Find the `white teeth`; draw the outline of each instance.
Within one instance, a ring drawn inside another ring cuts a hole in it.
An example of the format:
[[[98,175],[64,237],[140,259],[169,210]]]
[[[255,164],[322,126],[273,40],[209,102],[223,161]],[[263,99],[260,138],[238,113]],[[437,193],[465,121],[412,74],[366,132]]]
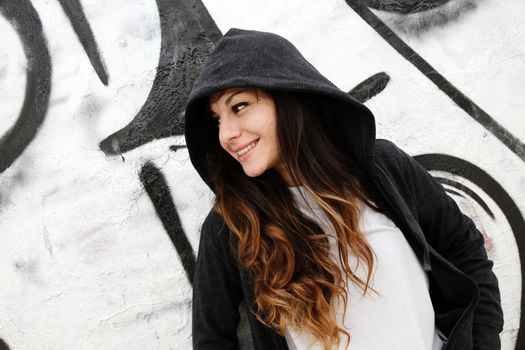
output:
[[[257,145],[258,141],[256,141],[242,149],[237,153],[239,157],[246,153],[252,149]]]

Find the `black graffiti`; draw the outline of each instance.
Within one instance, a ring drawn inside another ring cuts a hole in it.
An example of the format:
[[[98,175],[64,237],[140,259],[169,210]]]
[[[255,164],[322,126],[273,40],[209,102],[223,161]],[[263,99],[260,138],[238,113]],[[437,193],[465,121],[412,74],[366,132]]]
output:
[[[184,145],[172,145],[171,147],[170,145],[170,150],[172,151],[176,151],[180,149],[186,148],[186,146]]]
[[[436,27],[441,27],[458,20],[468,13],[476,9],[479,1],[475,0],[456,0],[452,1],[446,0],[368,0],[360,0],[361,3],[369,7],[394,14],[399,16],[389,16],[388,23],[391,27],[411,35],[419,36],[424,32]]]
[[[154,140],[170,136],[183,134],[183,115],[185,102],[190,91],[194,80],[213,45],[222,35],[205,8],[200,1],[181,0],[177,1],[157,0],[161,24],[161,48],[157,72],[150,92],[146,101],[131,123],[102,141],[99,147],[107,154],[112,155],[121,154]],[[182,227],[179,216],[163,174],[151,163],[146,163],[141,170],[140,178],[154,206],[156,212],[175,247],[190,283],[192,282],[196,259],[192,248]],[[170,150],[175,151],[186,146],[173,145]]]
[[[174,135],[181,135],[183,131],[182,121],[185,101],[193,82],[213,44],[220,38],[221,34],[217,27],[200,1],[178,0],[180,1],[157,0],[161,23],[161,49],[156,78],[146,102],[130,124],[101,142],[100,147],[108,154],[120,154],[156,139]],[[38,14],[28,0],[0,2],[0,13],[12,23],[22,41],[28,62],[26,93],[23,107],[15,124],[0,140],[0,173],[10,166],[34,138],[46,115],[49,102],[51,82],[51,59]],[[143,168],[140,177],[158,215],[161,220],[181,259],[186,273],[191,282],[195,261],[194,255],[182,228],[178,214],[161,173],[148,162]],[[109,77],[89,23],[78,0],[59,0],[61,5],[101,82],[107,86]],[[175,151],[182,146],[173,146],[169,149]]]
[[[222,35],[206,9],[200,1],[181,0],[177,1],[157,0],[161,26],[161,45],[159,61],[153,85],[146,101],[131,123],[102,141],[99,146],[106,154],[115,155],[124,153],[154,140],[170,136],[183,134],[183,115],[185,103],[195,78],[213,45]],[[156,212],[175,247],[187,276],[191,284],[195,267],[195,256],[192,248],[182,227],[178,213],[163,175],[152,163],[146,163],[141,170],[140,178],[154,206]],[[186,146],[173,145],[170,150],[175,151]]]
[[[41,21],[37,12],[28,0],[8,0],[0,2],[0,12],[13,26],[21,40],[28,63],[25,95],[22,109],[15,123],[0,139],[0,173],[6,170],[23,152],[36,135],[47,114],[51,89],[51,77],[52,65],[47,42],[43,33]],[[108,74],[104,65],[91,29],[78,0],[59,0],[77,35],[96,73],[103,84],[108,85]]]
[[[360,3],[372,8],[385,11],[396,12],[404,14],[408,14],[417,12],[426,11],[438,7],[450,1],[448,0],[359,0]]]
[[[466,194],[482,207],[485,212],[493,219],[495,218],[493,213],[485,202],[475,192],[465,185],[461,183],[447,178],[439,177],[434,177],[437,181],[444,185],[448,185],[460,190]],[[446,191],[464,197],[463,195],[458,192],[445,188]]]
[[[48,47],[42,29],[42,25],[38,14],[34,8],[28,0],[9,0],[0,2],[0,12],[12,25],[21,40],[27,60],[25,97],[22,108],[15,123],[0,139],[0,174],[4,171],[20,156],[36,135],[46,116],[50,96],[51,62]]]
[[[519,253],[521,266],[525,266],[525,234],[525,221],[518,207],[509,195],[498,182],[480,168],[464,160],[449,155],[439,154],[425,154],[414,157],[419,163],[429,171],[444,171],[454,175],[462,177],[473,183],[486,193],[496,204],[500,208],[509,224],[515,238]],[[520,311],[520,325],[517,337],[516,345],[516,349],[525,349],[525,332],[522,330],[525,325],[525,291],[522,287]],[[464,187],[454,187],[464,190]]]
[[[164,176],[159,169],[155,167],[152,163],[148,162],[142,166],[140,174],[140,179],[143,186],[152,202],[156,212],[162,223],[164,228],[168,234],[181,260],[182,264],[190,283],[192,283],[196,259],[192,247],[185,234],[176,207],[174,203],[167,183]]]
[[[346,3],[359,15],[390,45],[409,62],[413,65],[461,108],[476,121],[483,126],[520,158],[525,162],[525,144],[504,128],[495,120],[465,95],[455,87],[442,75],[438,72],[426,61],[409,46],[366,6],[357,1],[346,0]]]
[[[192,0],[157,0],[161,23],[161,43],[160,56],[156,75],[152,88],[146,101],[131,123],[105,139],[100,144],[100,148],[108,155],[120,154],[157,139],[183,134],[183,115],[186,100],[196,77],[213,44],[221,37],[221,33],[201,2]]]
[[[108,85],[109,76],[102,59],[95,39],[89,23],[87,20],[79,0],[59,0],[59,1],[71,24],[89,59],[100,80],[104,85]]]
[[[378,94],[385,89],[390,79],[390,78],[385,72],[377,73],[366,79],[348,92],[349,94],[357,100],[363,103],[367,101]]]
[[[450,188],[445,188],[445,191],[450,194],[453,194],[459,196],[463,198],[465,198],[465,196],[461,193],[454,190],[448,189]]]

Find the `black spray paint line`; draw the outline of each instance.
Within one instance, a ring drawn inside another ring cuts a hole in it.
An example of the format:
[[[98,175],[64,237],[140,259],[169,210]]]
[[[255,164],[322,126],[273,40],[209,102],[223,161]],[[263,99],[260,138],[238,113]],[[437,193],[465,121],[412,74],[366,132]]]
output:
[[[177,150],[187,148],[187,146],[185,145],[173,145],[169,147],[170,150],[176,152]]]
[[[522,142],[503,127],[465,95],[455,87],[409,46],[369,9],[365,6],[358,3],[359,1],[345,0],[348,5],[372,27],[384,40],[439,88],[443,92],[450,98],[462,109],[490,132],[522,160],[525,161],[525,146]]]
[[[18,0],[16,1],[0,1],[0,13],[13,25],[22,43],[27,60],[25,96],[22,108],[15,123],[0,139],[0,173],[7,169],[23,152],[36,135],[46,116],[49,103],[51,84],[51,62],[46,40],[42,30],[42,24],[36,11],[28,0]]]
[[[191,245],[187,238],[182,226],[181,221],[174,203],[168,186],[164,176],[159,169],[154,166],[150,161],[142,167],[140,174],[140,179],[144,187],[154,206],[155,210],[170,238],[181,260],[182,265],[191,284],[193,283],[193,276],[195,269],[196,259]]]
[[[476,9],[480,0],[376,0],[359,0],[362,4],[371,8],[395,14],[393,22],[390,23],[392,29],[396,29],[419,38],[423,33],[433,29],[439,30],[451,23],[456,22],[468,13]]]
[[[450,1],[448,0],[418,0],[414,1],[392,0],[359,0],[364,4],[372,8],[385,11],[407,14],[418,12],[426,11],[438,7]]]
[[[89,23],[84,13],[79,0],[58,0],[68,18],[92,65],[100,80],[104,85],[108,86],[108,74],[99,51],[98,47]]]
[[[222,35],[213,20],[200,0],[157,0],[161,24],[161,43],[160,56],[156,75],[149,95],[141,109],[130,123],[122,129],[111,135],[102,141],[99,146],[107,155],[116,155],[122,152],[126,152],[157,139],[183,134],[183,120],[185,104],[194,80],[200,71],[202,65],[214,44]]]
[[[472,190],[466,186],[459,182],[449,179],[441,177],[434,177],[439,183],[451,186],[464,192],[484,209],[487,214],[493,219],[496,219],[493,213],[490,209],[488,205]]]
[[[421,165],[429,171],[444,171],[465,178],[483,190],[496,204],[504,214],[514,235],[518,249],[523,280],[523,267],[525,267],[525,221],[518,207],[502,186],[483,170],[473,164],[459,158],[443,154],[422,154],[414,157]],[[520,316],[520,322],[515,349],[525,349],[525,330],[523,329],[525,325],[525,288],[522,288],[521,293]]]
[[[445,190],[448,194],[449,193],[456,195],[460,197],[464,198],[466,197],[462,194],[454,190],[448,189],[450,188],[445,188]]]
[[[348,92],[350,95],[360,102],[363,103],[367,101],[378,94],[385,89],[390,79],[390,78],[385,72],[381,72],[373,75],[360,83]]]

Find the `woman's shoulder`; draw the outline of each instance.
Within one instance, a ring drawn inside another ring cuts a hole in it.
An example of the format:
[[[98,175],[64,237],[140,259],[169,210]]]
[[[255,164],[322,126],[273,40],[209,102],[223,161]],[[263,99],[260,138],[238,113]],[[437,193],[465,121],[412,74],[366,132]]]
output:
[[[216,209],[212,207],[206,217],[203,224],[203,230],[204,228],[208,229],[221,230],[222,228],[225,224],[225,222],[222,216],[218,213]]]
[[[375,144],[373,158],[375,163],[385,170],[392,172],[404,172],[410,170],[416,161],[395,144],[389,140],[383,139],[376,139]]]
[[[202,225],[201,234],[201,240],[204,239],[211,240],[215,243],[222,243],[219,241],[222,241],[221,236],[223,238],[230,235],[229,230],[223,218],[217,211],[215,208],[211,208]]]
[[[394,181],[396,185],[401,186],[401,185],[408,186],[408,189],[412,189],[415,185],[421,182],[426,182],[430,177],[427,171],[413,158],[391,141],[383,139],[377,139],[375,143],[374,154],[374,162],[376,166],[380,168],[380,171],[374,170],[375,174],[381,176],[387,176],[389,179]]]
[[[374,159],[382,161],[396,161],[401,160],[405,157],[407,157],[407,155],[404,151],[391,141],[386,139],[376,139],[374,149]]]

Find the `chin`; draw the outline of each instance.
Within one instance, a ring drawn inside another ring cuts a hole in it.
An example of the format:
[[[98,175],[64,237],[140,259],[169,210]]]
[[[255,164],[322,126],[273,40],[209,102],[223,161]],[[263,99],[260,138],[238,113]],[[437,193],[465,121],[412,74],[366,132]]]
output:
[[[265,172],[266,169],[255,169],[243,168],[243,169],[245,173],[248,177],[257,177],[261,175]]]

